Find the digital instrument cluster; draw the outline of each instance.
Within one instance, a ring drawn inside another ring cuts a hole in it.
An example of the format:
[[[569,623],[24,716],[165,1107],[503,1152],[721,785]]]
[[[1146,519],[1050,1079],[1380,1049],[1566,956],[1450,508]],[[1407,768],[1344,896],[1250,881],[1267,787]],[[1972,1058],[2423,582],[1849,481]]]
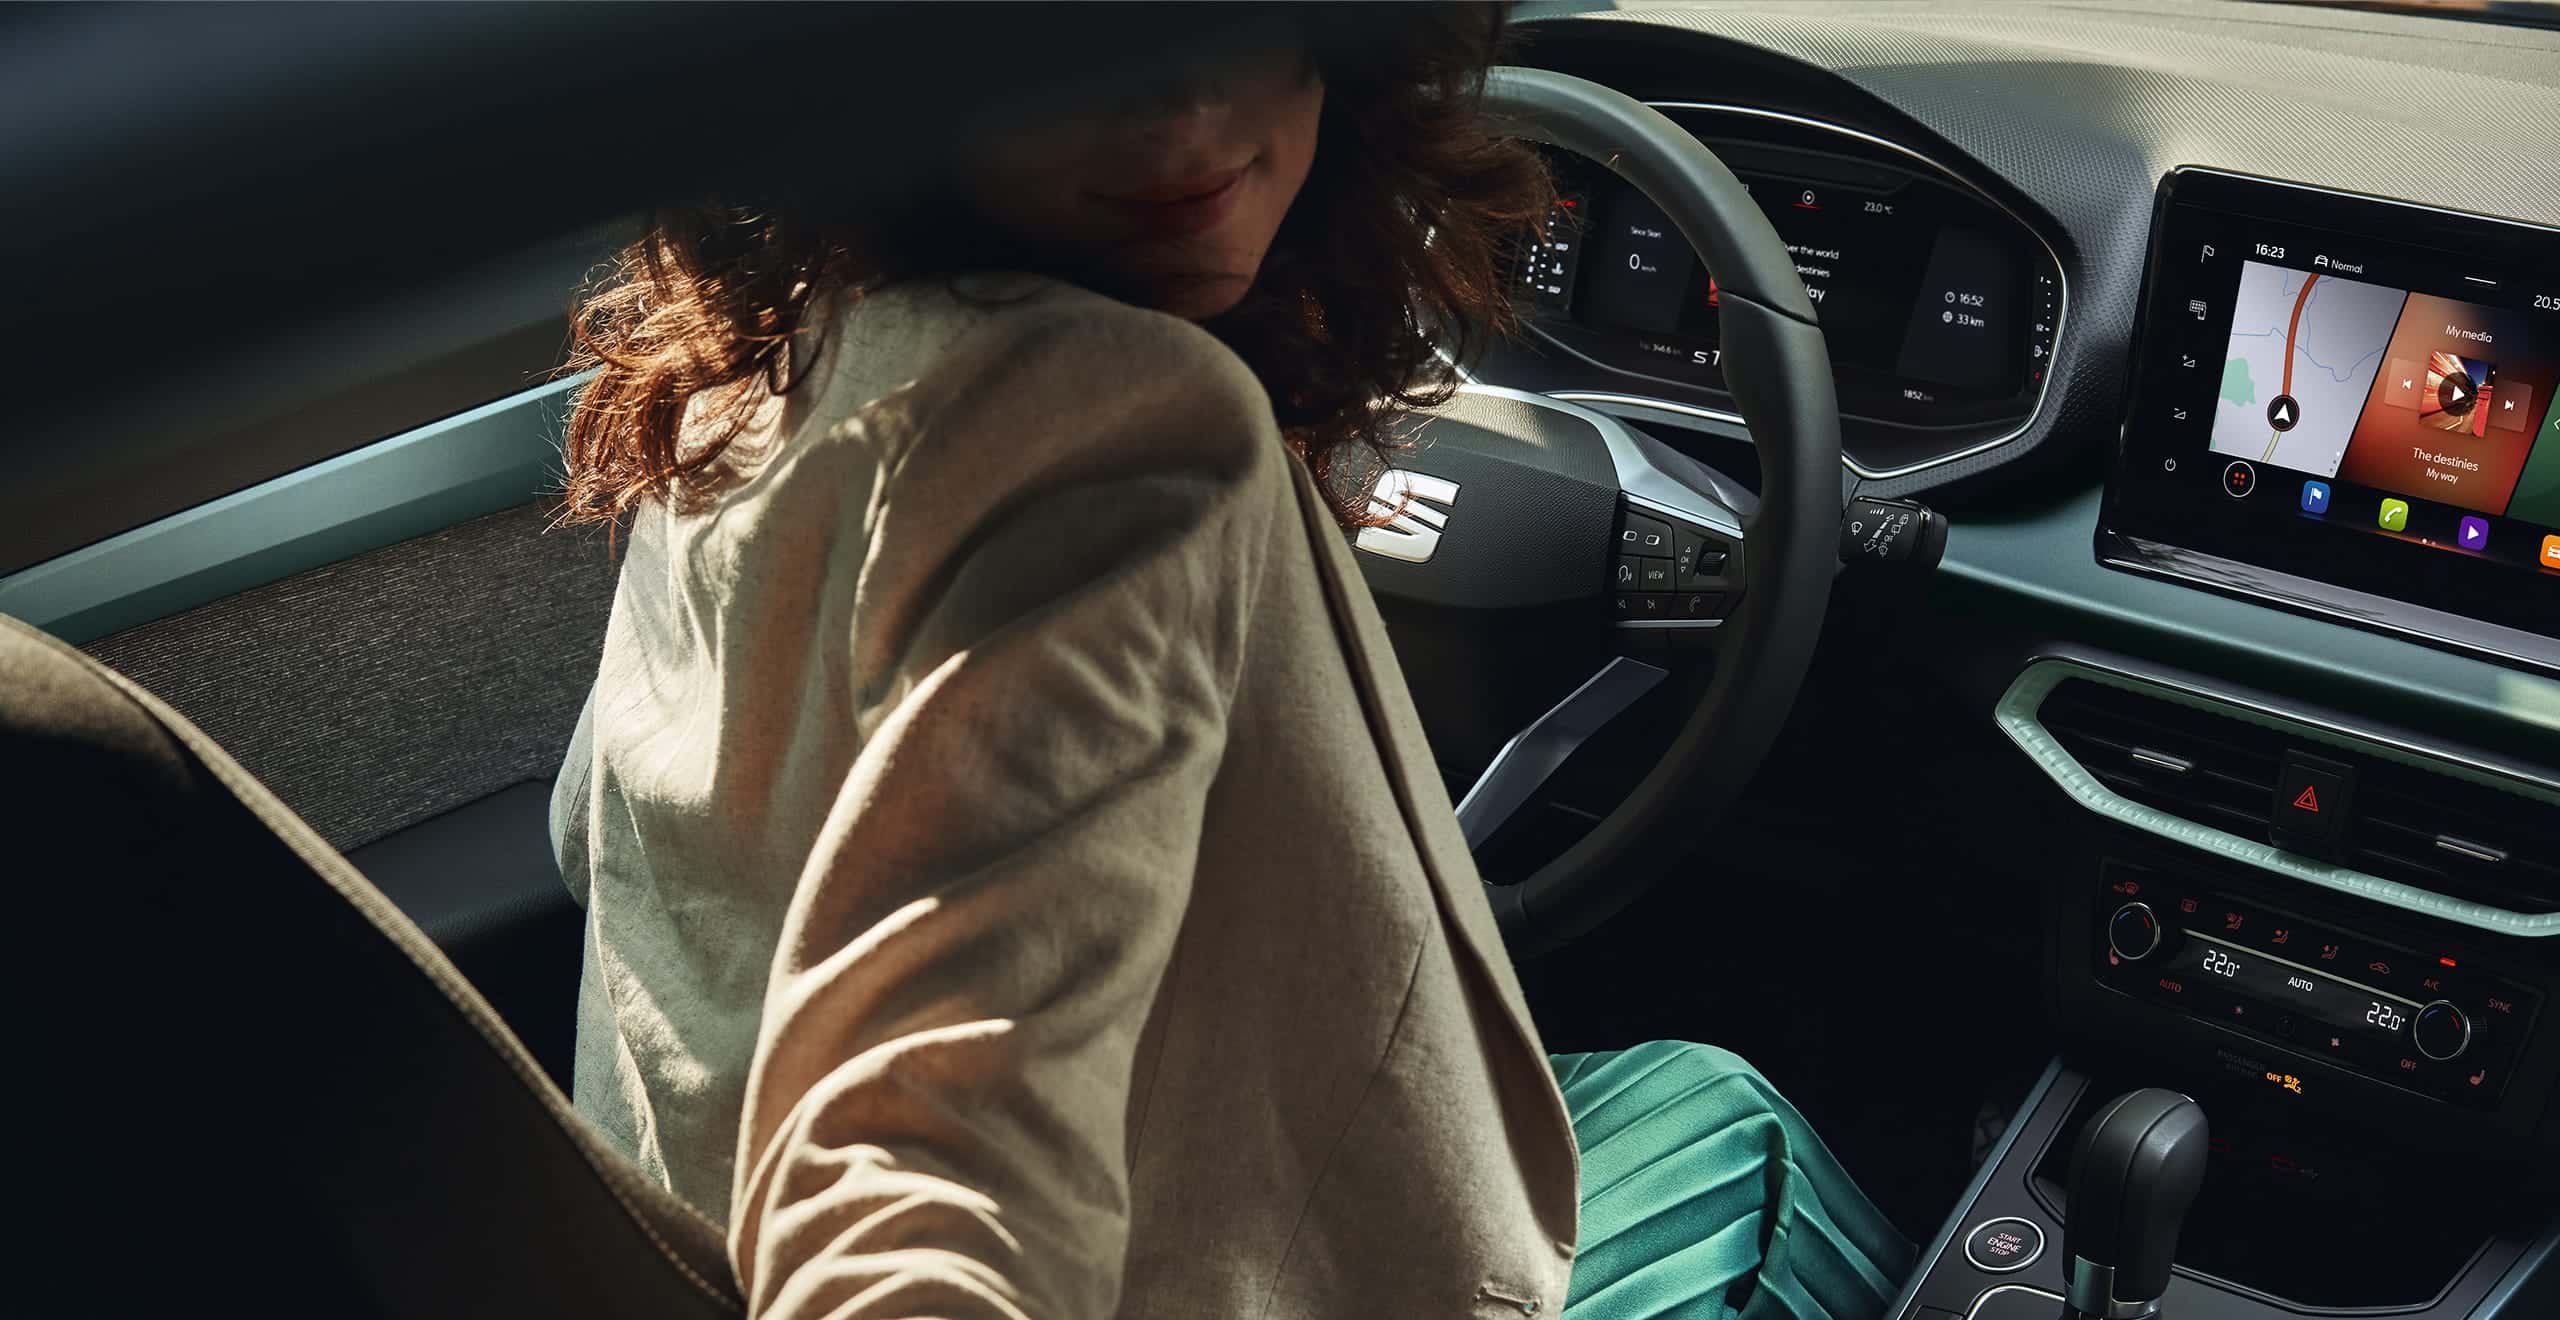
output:
[[[1750,141],[1717,134],[1734,124],[1710,111],[1689,111],[1684,118],[1743,181],[1793,255],[1829,346],[1850,457],[1871,468],[1925,461],[2015,429],[2036,409],[2065,308],[2061,277],[2039,240],[1993,202],[1890,145],[1799,124],[1754,122]],[[1559,154],[1554,161],[1561,195],[1542,244],[1522,276],[1536,333],[1568,353],[1612,374],[1631,392],[1730,404],[1719,344],[1719,289],[1713,275],[1654,203],[1591,161]]]

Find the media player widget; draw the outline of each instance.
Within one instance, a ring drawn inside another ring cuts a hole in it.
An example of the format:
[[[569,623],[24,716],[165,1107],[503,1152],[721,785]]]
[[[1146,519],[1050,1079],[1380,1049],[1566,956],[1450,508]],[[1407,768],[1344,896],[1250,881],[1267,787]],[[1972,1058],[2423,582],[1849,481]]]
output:
[[[2518,312],[2413,291],[2387,328],[2387,342],[2374,343],[2370,325],[2354,343],[2373,352],[2382,366],[2369,403],[2355,416],[2336,478],[2478,513],[2533,519],[2531,493],[2521,480],[2536,442],[2537,402],[2546,402],[2560,369],[2560,356],[2535,322]],[[2471,538],[2459,538],[2458,548],[2480,550]]]

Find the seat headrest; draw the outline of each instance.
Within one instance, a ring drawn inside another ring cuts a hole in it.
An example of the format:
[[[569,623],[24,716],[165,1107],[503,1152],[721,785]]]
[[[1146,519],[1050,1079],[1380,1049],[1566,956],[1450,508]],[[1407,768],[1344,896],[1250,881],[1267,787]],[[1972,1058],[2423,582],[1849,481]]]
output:
[[[41,848],[50,840],[65,844],[75,840],[94,857],[97,849],[133,850],[150,846],[184,818],[201,792],[201,773],[169,731],[149,712],[104,677],[95,663],[71,646],[11,616],[0,614],[0,799],[9,802],[12,816],[45,825],[18,842]]]

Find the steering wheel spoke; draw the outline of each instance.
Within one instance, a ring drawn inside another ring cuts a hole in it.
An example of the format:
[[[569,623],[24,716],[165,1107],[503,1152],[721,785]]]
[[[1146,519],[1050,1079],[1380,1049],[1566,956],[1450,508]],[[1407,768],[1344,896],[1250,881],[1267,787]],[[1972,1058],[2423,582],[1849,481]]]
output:
[[[1559,767],[1593,737],[1664,679],[1664,669],[1620,656],[1506,742],[1455,807],[1469,849],[1478,850],[1540,790]]]
[[[1716,651],[1723,624],[1740,605],[1747,585],[1746,515],[1756,509],[1757,500],[1737,482],[1645,435],[1597,414],[1621,488],[1619,518],[1610,571],[1610,596],[1620,654],[1658,664],[1686,664]]]

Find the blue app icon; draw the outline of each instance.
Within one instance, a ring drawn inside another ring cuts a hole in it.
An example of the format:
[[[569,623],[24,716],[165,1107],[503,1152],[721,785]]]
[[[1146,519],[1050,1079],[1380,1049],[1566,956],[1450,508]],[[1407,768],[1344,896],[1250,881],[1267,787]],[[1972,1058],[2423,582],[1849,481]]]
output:
[[[2303,485],[2300,498],[2300,506],[2303,512],[2324,516],[2329,509],[2331,493],[2329,485],[2319,480],[2308,480]]]

